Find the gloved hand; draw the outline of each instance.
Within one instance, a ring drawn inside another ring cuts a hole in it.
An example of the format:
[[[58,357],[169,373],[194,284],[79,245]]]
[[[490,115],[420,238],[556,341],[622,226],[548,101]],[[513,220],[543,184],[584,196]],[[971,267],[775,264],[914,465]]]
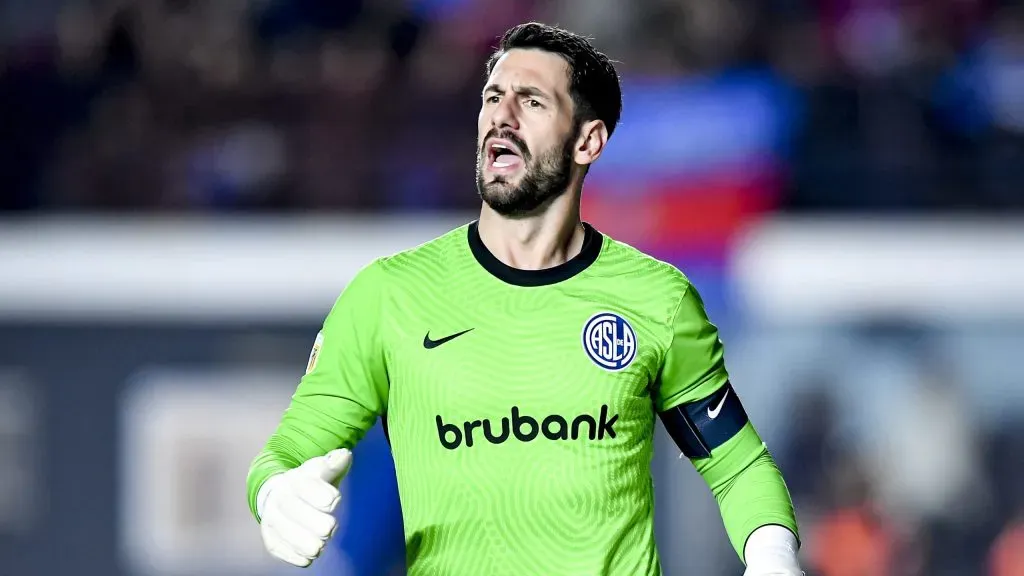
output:
[[[295,566],[308,567],[321,553],[336,529],[336,522],[333,513],[341,498],[337,485],[351,466],[352,454],[348,449],[336,449],[323,456],[311,458],[298,467],[273,476],[266,480],[258,492],[256,506],[260,518],[261,534],[266,549],[273,556]]]
[[[798,543],[793,533],[786,528],[776,525],[766,525],[757,529],[748,537],[744,550],[746,565],[744,576],[805,576],[800,567],[798,557]]]

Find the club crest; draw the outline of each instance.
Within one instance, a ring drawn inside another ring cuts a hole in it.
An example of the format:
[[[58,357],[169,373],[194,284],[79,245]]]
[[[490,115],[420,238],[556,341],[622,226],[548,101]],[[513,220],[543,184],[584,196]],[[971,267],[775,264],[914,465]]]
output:
[[[609,312],[601,312],[590,317],[585,324],[582,333],[582,344],[585,351],[591,360],[600,367],[609,371],[618,371],[624,369],[634,360],[637,350],[637,344],[635,332],[631,326],[622,316]]]

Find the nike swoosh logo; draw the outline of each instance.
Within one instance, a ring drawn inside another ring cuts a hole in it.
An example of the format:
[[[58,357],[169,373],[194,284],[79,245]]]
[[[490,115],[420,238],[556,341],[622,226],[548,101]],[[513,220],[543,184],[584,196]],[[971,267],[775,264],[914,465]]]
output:
[[[713,409],[710,407],[708,408],[707,413],[710,419],[716,419],[720,413],[722,409],[729,394],[730,390],[726,390],[725,394],[720,401],[717,406]]]
[[[429,332],[424,336],[423,345],[424,349],[433,349],[473,330],[472,328],[466,330],[435,340],[431,339],[429,336]]]

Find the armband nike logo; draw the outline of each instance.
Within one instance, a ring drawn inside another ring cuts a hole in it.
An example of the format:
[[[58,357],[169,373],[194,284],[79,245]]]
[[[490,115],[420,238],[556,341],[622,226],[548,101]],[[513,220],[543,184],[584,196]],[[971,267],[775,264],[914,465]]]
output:
[[[721,400],[719,401],[718,405],[714,408],[709,407],[707,411],[708,417],[713,420],[717,418],[721,411],[729,394],[730,390],[727,389]]]

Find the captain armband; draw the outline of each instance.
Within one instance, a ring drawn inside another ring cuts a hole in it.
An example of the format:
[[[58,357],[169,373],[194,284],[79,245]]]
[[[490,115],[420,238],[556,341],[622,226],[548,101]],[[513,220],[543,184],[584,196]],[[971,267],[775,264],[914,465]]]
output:
[[[711,452],[737,434],[748,423],[748,417],[742,404],[732,387],[731,383],[727,383],[706,398],[677,406],[659,414],[667,431],[685,456],[692,459],[707,458],[711,456]]]

